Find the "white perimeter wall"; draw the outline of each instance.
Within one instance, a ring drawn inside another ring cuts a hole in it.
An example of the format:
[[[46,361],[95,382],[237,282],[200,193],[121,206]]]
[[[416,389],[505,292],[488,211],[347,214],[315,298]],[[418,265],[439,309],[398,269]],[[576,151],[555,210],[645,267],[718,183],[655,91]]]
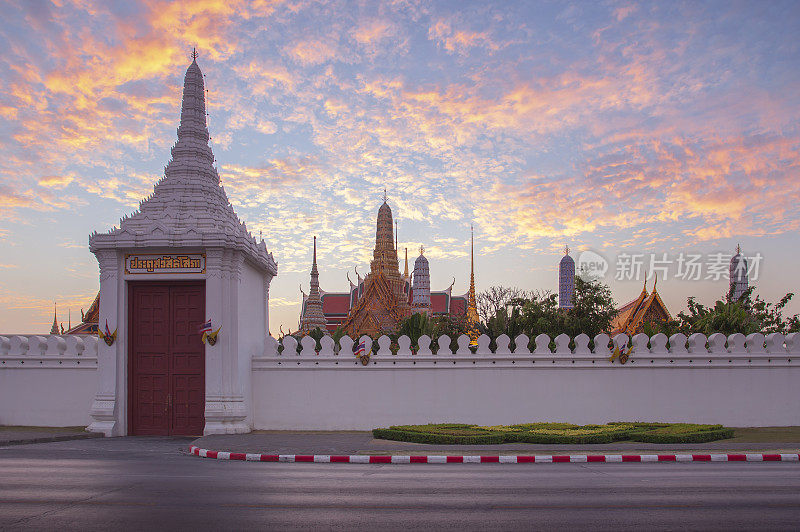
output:
[[[97,387],[97,337],[77,335],[65,336],[0,336],[0,425],[55,426],[87,426],[90,422],[89,412]]]
[[[352,355],[314,354],[307,349],[304,354],[271,355],[254,360],[253,387],[256,429],[365,430],[397,424],[415,424],[433,422],[457,422],[483,424],[507,424],[542,421],[559,421],[583,424],[616,421],[645,421],[719,423],[729,426],[779,426],[800,425],[800,357],[795,336],[785,343],[783,337],[771,337],[771,345],[759,334],[745,344],[745,336],[715,337],[707,350],[705,337],[694,339],[694,352],[688,352],[684,336],[682,351],[676,343],[671,354],[663,343],[650,349],[646,338],[634,338],[634,353],[626,365],[609,362],[609,355],[597,353],[488,354],[374,355],[367,366],[362,366]]]
[[[548,338],[537,338],[534,354],[523,348],[511,354],[507,338],[500,337],[496,353],[488,351],[488,339],[479,339],[478,354],[470,353],[465,336],[449,350],[449,339],[439,339],[431,350],[422,338],[420,351],[413,355],[403,340],[398,354],[390,354],[387,337],[379,340],[381,347],[365,367],[353,356],[352,341],[346,337],[336,355],[330,337],[323,339],[323,348],[318,354],[308,337],[298,351],[289,339],[282,355],[277,353],[275,340],[267,336],[264,349],[252,359],[252,420],[255,429],[364,430],[396,424],[439,422],[461,422],[483,424],[505,424],[538,421],[563,421],[583,424],[613,421],[656,421],[720,423],[730,426],[777,426],[800,425],[800,335],[741,336],[697,335],[690,337],[633,337],[633,354],[625,366],[609,360],[608,350],[588,351],[588,337],[579,338],[570,350],[568,337],[557,337],[555,353],[550,351]],[[89,424],[89,410],[96,390],[98,338],[91,336],[0,336],[0,425],[68,426]],[[620,336],[614,341],[627,346],[627,338]],[[602,347],[608,339],[600,337],[595,342]],[[243,351],[252,339],[243,339]]]

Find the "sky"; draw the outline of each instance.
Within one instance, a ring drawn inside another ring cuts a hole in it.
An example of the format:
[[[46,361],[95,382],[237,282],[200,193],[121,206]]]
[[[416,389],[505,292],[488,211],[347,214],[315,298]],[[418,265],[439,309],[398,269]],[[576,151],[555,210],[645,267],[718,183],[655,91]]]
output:
[[[271,332],[297,328],[301,286],[308,291],[312,236],[317,235],[321,287],[328,292],[347,290],[347,272],[368,272],[378,210],[385,187],[399,228],[400,251],[408,247],[411,266],[422,244],[430,261],[432,289],[468,290],[470,224],[475,226],[475,271],[478,292],[493,285],[557,291],[558,263],[567,244],[576,259],[588,251],[607,261],[605,278],[620,305],[637,296],[652,259],[659,273],[658,290],[673,315],[686,307],[687,296],[710,304],[727,291],[727,260],[739,244],[751,261],[757,293],[772,301],[800,288],[796,274],[800,251],[800,2],[486,2],[203,0],[194,2],[54,0],[0,1],[0,241],[0,333],[47,333],[56,301],[64,325],[89,306],[99,286],[97,262],[88,250],[88,234],[109,229],[134,210],[162,175],[176,137],[183,77],[194,46],[206,81],[211,142],[222,183],[239,217],[265,240],[280,269],[270,289]],[[689,256],[703,270],[686,276]],[[625,265],[642,263],[639,275]]]

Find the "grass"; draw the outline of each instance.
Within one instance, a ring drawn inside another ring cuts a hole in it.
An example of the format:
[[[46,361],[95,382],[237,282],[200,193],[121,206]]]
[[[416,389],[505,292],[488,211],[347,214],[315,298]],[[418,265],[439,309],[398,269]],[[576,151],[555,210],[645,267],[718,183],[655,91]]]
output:
[[[383,439],[421,443],[444,444],[487,444],[510,443],[565,444],[591,444],[627,441],[658,443],[701,443],[734,437],[734,430],[720,425],[708,425],[675,423],[613,422],[603,425],[578,425],[563,423],[532,423],[512,425],[484,426],[465,424],[444,424],[404,425],[373,429],[373,437]]]

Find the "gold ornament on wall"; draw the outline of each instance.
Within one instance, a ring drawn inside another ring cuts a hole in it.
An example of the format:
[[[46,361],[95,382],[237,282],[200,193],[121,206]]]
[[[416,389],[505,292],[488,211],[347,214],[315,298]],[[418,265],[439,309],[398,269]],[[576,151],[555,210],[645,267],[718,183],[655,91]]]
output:
[[[117,337],[117,329],[114,330],[113,333],[109,330],[108,322],[106,319],[105,326],[105,332],[98,328],[98,336],[109,346],[113,345]]]
[[[207,343],[208,345],[213,346],[217,343],[218,334],[222,327],[219,327],[216,331],[210,332],[211,331],[204,332],[202,337],[202,341]]]

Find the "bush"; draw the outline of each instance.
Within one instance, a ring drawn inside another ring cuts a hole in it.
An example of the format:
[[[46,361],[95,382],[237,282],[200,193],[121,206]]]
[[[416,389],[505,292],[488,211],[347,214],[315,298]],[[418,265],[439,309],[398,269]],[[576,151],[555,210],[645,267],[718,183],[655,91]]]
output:
[[[392,426],[388,428],[377,428],[372,431],[375,438],[418,443],[441,444],[463,444],[470,445],[512,443],[557,444],[594,444],[611,443],[617,441],[631,441],[653,443],[703,443],[733,437],[733,429],[726,428],[721,425],[705,425],[678,423],[613,422],[605,425],[588,425],[582,426],[564,423],[533,423],[503,426],[481,426],[466,424],[436,424]]]

